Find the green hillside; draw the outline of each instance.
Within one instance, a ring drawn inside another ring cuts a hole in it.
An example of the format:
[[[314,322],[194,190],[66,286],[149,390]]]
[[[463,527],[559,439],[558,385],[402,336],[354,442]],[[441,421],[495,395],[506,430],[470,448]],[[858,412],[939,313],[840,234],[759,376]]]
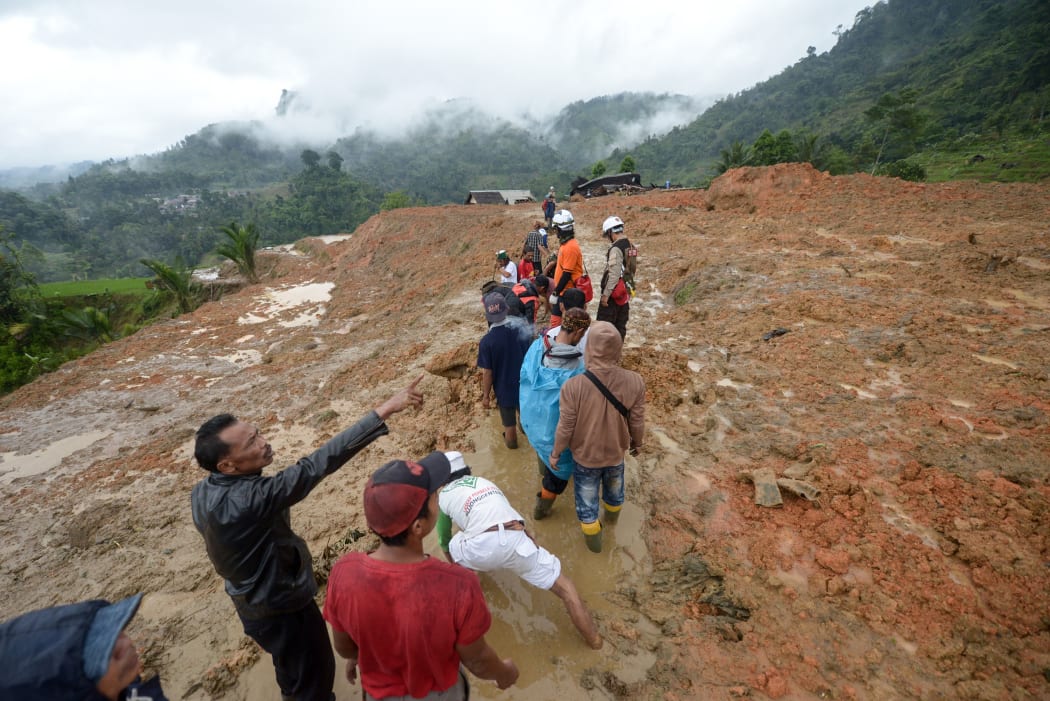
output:
[[[1044,0],[888,0],[859,12],[852,28],[841,31],[834,49],[818,56],[813,51],[780,74],[715,104],[696,120],[659,139],[651,139],[631,150],[646,178],[700,182],[714,175],[720,154],[735,142],[751,145],[765,130],[817,136],[816,165],[840,172],[870,169],[881,128],[865,115],[884,95],[914,94],[914,112],[921,117],[921,129],[892,146],[888,161],[929,149],[938,150],[972,134],[1014,135],[1022,141],[1046,138],[1050,91],[1050,4]],[[1046,178],[1050,172],[1045,162],[1038,168],[1008,174],[1029,179]]]
[[[601,158],[611,172],[630,154],[644,181],[702,185],[724,168],[803,160],[834,173],[865,171],[911,178],[1039,181],[1050,175],[1047,114],[1050,108],[1050,3],[1046,0],[890,0],[862,10],[828,53],[813,51],[764,82],[722,99],[700,114],[701,102],[679,95],[620,94],[571,103],[546,122],[528,118],[522,126],[487,114],[469,101],[451,101],[421,117],[416,127],[399,139],[360,130],[331,143],[274,145],[257,123],[210,124],[161,153],[99,164],[62,182],[15,192],[0,190],[0,225],[20,248],[24,265],[40,281],[145,275],[142,258],[172,261],[179,255],[192,264],[213,250],[220,239],[218,228],[232,221],[256,223],[264,244],[286,243],[313,234],[350,231],[385,205],[461,203],[470,189],[528,188],[538,195],[553,184],[563,194]],[[661,136],[670,119],[680,125]]]

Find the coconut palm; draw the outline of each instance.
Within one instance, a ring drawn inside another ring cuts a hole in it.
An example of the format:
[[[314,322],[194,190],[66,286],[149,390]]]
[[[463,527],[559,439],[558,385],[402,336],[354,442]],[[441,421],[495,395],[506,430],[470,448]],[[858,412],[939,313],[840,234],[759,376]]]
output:
[[[152,282],[154,287],[171,292],[174,296],[179,309],[180,313],[187,313],[195,309],[198,297],[199,287],[192,279],[192,270],[186,266],[181,256],[176,256],[174,267],[153,259],[141,259],[140,262],[151,270],[158,277]]]
[[[234,221],[220,229],[230,240],[222,243],[215,249],[218,254],[234,262],[241,273],[250,284],[258,282],[256,267],[255,253],[258,245],[259,235],[254,223],[250,223],[246,226],[241,226]]]
[[[721,149],[720,159],[716,166],[717,173],[724,173],[731,169],[745,165],[752,160],[752,151],[750,147],[746,146],[741,141],[735,141],[730,145],[730,149]]]
[[[78,310],[63,310],[62,315],[58,323],[68,335],[87,341],[95,341],[107,343],[117,338],[113,332],[109,316],[106,312],[95,307],[88,306]]]

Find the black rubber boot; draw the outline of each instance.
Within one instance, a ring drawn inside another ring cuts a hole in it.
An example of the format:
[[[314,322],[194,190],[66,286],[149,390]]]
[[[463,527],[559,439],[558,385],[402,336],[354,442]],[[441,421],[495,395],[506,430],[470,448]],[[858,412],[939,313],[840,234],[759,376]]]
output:
[[[538,493],[533,514],[535,520],[541,520],[550,515],[555,499],[553,498],[548,499],[543,497],[540,493]]]

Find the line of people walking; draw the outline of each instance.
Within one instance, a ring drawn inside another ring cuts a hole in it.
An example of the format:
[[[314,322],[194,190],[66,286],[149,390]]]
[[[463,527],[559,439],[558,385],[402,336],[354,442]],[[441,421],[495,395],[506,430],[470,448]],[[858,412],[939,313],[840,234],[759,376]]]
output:
[[[582,252],[575,238],[575,219],[569,210],[559,210],[551,216],[560,243],[554,275],[541,281],[549,293],[550,327],[536,336],[532,316],[511,313],[507,300],[515,297],[512,290],[489,288],[482,301],[490,330],[480,339],[477,364],[481,372],[482,407],[489,410],[493,394],[500,414],[505,447],[516,450],[518,423],[536,451],[541,480],[532,516],[539,521],[549,515],[558,496],[573,482],[576,511],[587,547],[601,553],[603,540],[602,523],[615,524],[624,501],[624,454],[640,450],[644,436],[645,386],[641,376],[620,366],[633,289],[637,250],[626,238],[624,221],[615,215],[603,220],[602,233],[609,243],[595,323],[585,309],[589,300],[581,281],[586,275]]]
[[[389,460],[372,474],[363,491],[364,519],[381,541],[375,552],[349,552],[331,568],[322,612],[309,547],[291,527],[290,509],[367,446],[390,432],[386,421],[406,409],[423,407],[422,375],[309,455],[270,476],[262,473],[274,461],[274,451],[256,426],[225,412],[208,419],[196,432],[194,458],[208,475],[193,487],[190,499],[191,516],[245,632],[271,656],[280,693],[285,700],[324,701],[334,700],[335,652],[344,659],[344,675],[351,683],[360,678],[364,699],[419,699],[459,701],[469,696],[469,673],[505,689],[517,682],[519,671],[512,659],[500,656],[485,639],[492,619],[475,572],[509,569],[537,588],[549,590],[562,600],[569,618],[589,648],[600,649],[604,640],[577,588],[497,485],[483,475],[473,475],[461,453],[436,451],[416,460]],[[508,295],[499,284],[484,291],[484,313],[490,327],[479,347],[483,407],[497,400],[506,448],[516,449],[519,422],[535,451],[542,478],[532,517],[542,521],[572,480],[577,514],[587,548],[601,553],[604,528],[615,523],[624,503],[624,454],[643,448],[646,387],[641,376],[620,366],[627,314],[618,308],[610,321],[601,319],[624,275],[626,250],[616,246],[624,224],[602,228],[611,243],[599,301],[599,320],[592,322],[578,278],[584,274],[572,214],[564,209],[550,215],[561,244],[552,274],[515,281]],[[137,649],[124,630],[139,608],[141,593],[114,603],[97,600],[33,611],[0,624],[0,698],[166,699],[158,678],[142,681]],[[435,529],[447,563],[427,556],[423,541]],[[537,333],[536,320],[549,312],[551,325]],[[512,297],[520,302],[520,316],[509,322]]]

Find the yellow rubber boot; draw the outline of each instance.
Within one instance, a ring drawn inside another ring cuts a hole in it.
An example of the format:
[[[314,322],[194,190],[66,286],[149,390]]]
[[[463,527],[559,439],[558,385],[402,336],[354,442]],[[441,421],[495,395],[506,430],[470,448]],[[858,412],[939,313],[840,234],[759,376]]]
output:
[[[581,523],[581,528],[583,532],[586,544],[589,550],[595,553],[600,553],[602,549],[602,528],[599,520],[592,523]]]
[[[616,506],[611,506],[603,502],[604,512],[604,522],[609,525],[612,525],[617,523],[622,507],[622,505]]]

